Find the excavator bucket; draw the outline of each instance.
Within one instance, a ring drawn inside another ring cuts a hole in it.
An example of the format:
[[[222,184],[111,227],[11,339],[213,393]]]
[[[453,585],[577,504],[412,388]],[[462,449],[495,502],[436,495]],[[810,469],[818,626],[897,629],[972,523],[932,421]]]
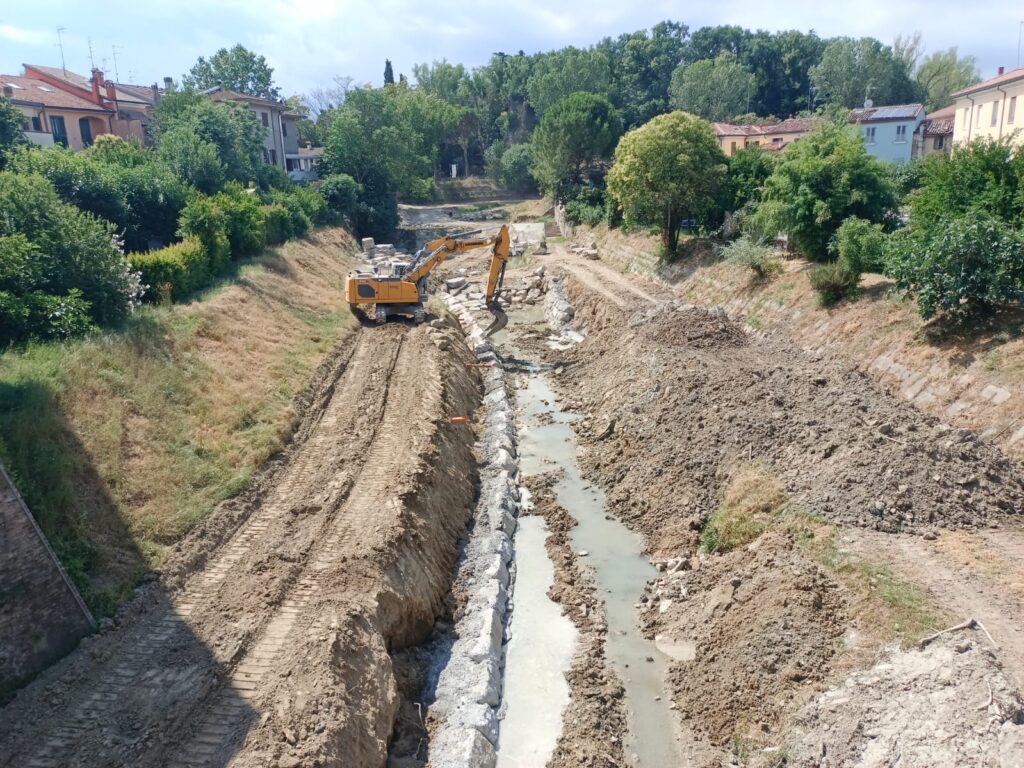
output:
[[[489,337],[506,327],[509,321],[508,316],[497,301],[492,301],[486,306],[495,318],[485,331],[484,336]]]

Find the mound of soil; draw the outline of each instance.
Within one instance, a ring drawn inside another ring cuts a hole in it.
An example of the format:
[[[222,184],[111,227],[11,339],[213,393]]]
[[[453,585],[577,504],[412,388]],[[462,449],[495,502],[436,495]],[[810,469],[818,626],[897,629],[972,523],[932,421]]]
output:
[[[832,657],[844,630],[844,604],[837,584],[787,537],[770,533],[750,546],[704,561],[697,570],[678,570],[655,584],[646,599],[641,621],[647,634],[658,638],[659,645],[678,655],[683,647],[692,658],[671,665],[670,686],[681,716],[695,732],[721,747],[746,725],[765,732],[772,731],[806,682],[823,680],[830,671]]]
[[[669,555],[692,546],[695,532],[718,503],[722,479],[740,464],[763,461],[782,479],[791,498],[799,505],[832,521],[887,531],[923,532],[932,527],[975,528],[989,525],[1024,506],[1022,476],[1005,456],[970,432],[953,429],[882,392],[864,374],[831,360],[817,359],[779,341],[750,336],[720,313],[670,301],[628,317],[584,291],[576,291],[577,313],[591,332],[586,343],[569,353],[556,379],[569,403],[588,415],[578,429],[587,450],[583,469],[608,490],[617,514],[647,535],[652,552]]]

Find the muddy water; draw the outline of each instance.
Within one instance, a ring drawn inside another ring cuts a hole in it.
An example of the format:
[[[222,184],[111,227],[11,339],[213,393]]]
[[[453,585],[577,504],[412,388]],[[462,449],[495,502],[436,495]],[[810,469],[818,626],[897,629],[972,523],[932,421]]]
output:
[[[561,608],[546,596],[554,580],[554,568],[546,553],[547,525],[541,517],[525,516],[520,518],[515,537],[516,576],[514,598],[515,609],[506,651],[506,669],[504,695],[506,709],[500,732],[497,768],[534,768],[545,764],[553,753],[561,730],[562,714],[571,697],[564,673],[570,666],[577,635],[576,627],[561,613]]]
[[[658,577],[657,571],[642,554],[643,541],[618,521],[607,515],[605,494],[583,478],[577,461],[575,437],[571,424],[576,417],[559,409],[556,396],[540,366],[527,362],[527,386],[516,393],[521,414],[520,470],[524,477],[561,469],[562,477],[554,488],[558,503],[578,521],[570,535],[575,552],[585,554],[583,562],[593,570],[598,591],[604,599],[608,625],[606,656],[623,680],[630,717],[630,733],[624,736],[627,756],[637,756],[632,765],[655,768],[680,765],[672,714],[664,686],[666,658],[654,643],[643,638],[638,628],[636,605],[647,582]],[[506,697],[510,714],[513,706],[540,706],[542,702],[527,692],[528,700],[515,702]],[[498,342],[507,354],[523,357],[511,342]],[[517,670],[506,667],[506,687]],[[506,744],[511,735],[503,725],[501,742]],[[516,604],[522,604],[517,585]]]

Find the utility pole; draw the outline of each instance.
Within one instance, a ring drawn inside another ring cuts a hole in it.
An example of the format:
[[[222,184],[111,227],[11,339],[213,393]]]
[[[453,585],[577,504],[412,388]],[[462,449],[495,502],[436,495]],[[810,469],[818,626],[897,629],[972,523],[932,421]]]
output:
[[[61,25],[56,28],[58,38],[58,42],[57,46],[59,47],[61,54],[62,66],[62,70],[66,76],[66,67],[63,44],[62,41],[62,33],[67,29]]]
[[[111,46],[113,57],[114,68],[115,74],[115,82],[120,82],[118,67],[117,57],[117,53],[119,49],[124,49],[119,45],[115,44]]]

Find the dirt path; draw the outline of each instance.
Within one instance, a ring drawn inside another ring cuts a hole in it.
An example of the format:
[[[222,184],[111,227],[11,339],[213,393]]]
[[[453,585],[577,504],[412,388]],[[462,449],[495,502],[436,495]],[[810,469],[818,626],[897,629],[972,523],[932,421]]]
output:
[[[360,332],[342,353],[348,359],[336,380],[328,383],[323,409],[311,414],[307,439],[297,448],[269,491],[217,552],[169,592],[153,584],[120,630],[93,639],[22,692],[0,715],[0,765],[15,767],[137,765],[211,766],[302,765],[343,748],[356,764],[373,763],[384,753],[398,701],[386,646],[415,641],[439,610],[458,536],[471,498],[472,459],[468,437],[439,434],[444,414],[471,411],[476,388],[464,368],[438,352],[425,330],[396,325]],[[445,443],[461,482],[435,466],[439,447]],[[196,553],[185,551],[180,562],[197,562]],[[405,579],[407,568],[423,582]]]
[[[925,589],[929,597],[959,620],[976,619],[983,624],[999,647],[997,652],[1009,677],[1020,689],[1024,690],[1024,577],[1024,532],[1018,528],[1005,527],[997,531],[967,532],[945,532],[935,541],[927,541],[918,537],[880,535],[865,531],[845,531],[842,545],[861,557],[886,564],[900,577]]]
[[[573,253],[563,243],[554,243],[549,246],[553,255],[544,261],[551,261],[563,268],[588,289],[598,293],[620,308],[627,309],[636,303],[635,298],[652,305],[660,299],[640,286],[637,279],[633,279],[598,261],[585,259]],[[663,297],[668,294],[664,289],[657,292]]]

